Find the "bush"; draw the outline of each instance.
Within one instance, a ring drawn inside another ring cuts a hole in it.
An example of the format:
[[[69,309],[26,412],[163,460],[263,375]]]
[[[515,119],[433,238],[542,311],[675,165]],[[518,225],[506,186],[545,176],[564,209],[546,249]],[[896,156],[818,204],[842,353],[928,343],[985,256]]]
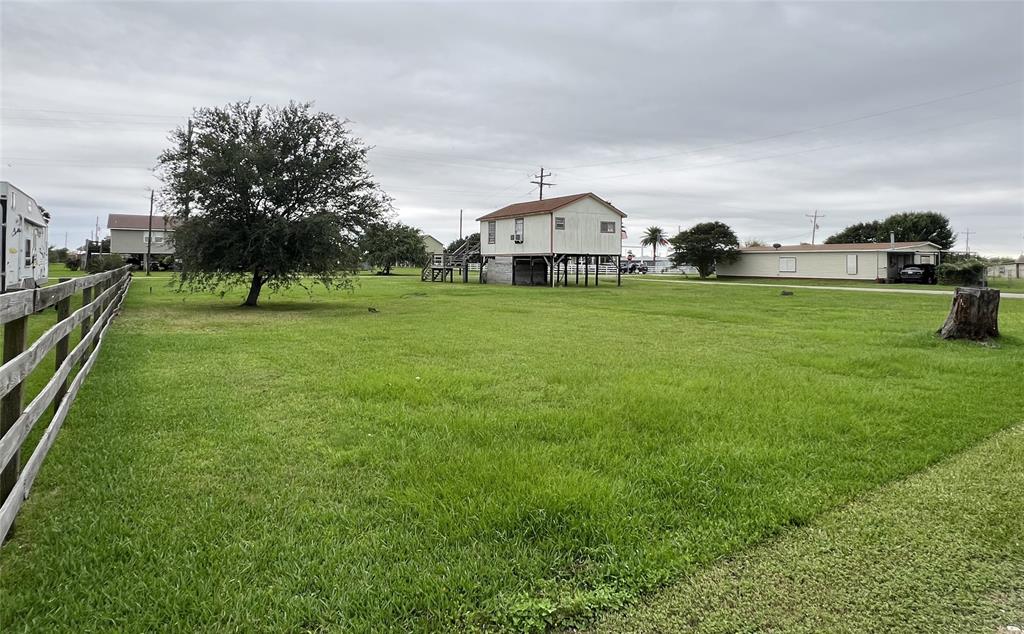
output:
[[[73,271],[78,271],[80,267],[80,257],[76,254],[71,254],[68,258],[65,264],[68,270]]]
[[[980,286],[984,280],[986,268],[986,263],[976,259],[965,260],[943,263],[937,268],[939,282],[946,285],[967,286]]]
[[[87,265],[85,270],[89,273],[97,273],[117,269],[125,265],[125,261],[122,256],[114,254],[93,254],[88,259]]]

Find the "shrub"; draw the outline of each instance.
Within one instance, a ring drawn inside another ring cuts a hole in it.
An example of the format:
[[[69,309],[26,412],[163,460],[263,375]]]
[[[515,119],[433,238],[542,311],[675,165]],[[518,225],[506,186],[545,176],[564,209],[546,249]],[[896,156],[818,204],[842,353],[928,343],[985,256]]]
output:
[[[962,286],[978,286],[983,283],[985,274],[986,266],[985,262],[975,259],[968,259],[959,261],[942,263],[937,270],[940,284]]]
[[[119,268],[125,265],[125,261],[122,256],[115,254],[93,254],[88,259],[87,265],[85,270],[89,273],[97,273],[111,270]]]

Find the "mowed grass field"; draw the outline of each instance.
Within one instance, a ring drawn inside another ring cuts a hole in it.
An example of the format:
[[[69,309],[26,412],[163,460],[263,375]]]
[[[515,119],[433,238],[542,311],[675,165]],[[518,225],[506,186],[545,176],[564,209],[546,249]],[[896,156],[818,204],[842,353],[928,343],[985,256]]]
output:
[[[259,310],[238,309],[239,299],[171,293],[164,279],[139,276],[33,489],[13,537],[0,551],[0,622],[4,631],[171,630],[306,631],[425,631],[570,627],[699,571],[708,565],[955,454],[1022,420],[1020,380],[1024,373],[1024,300],[1003,301],[1001,342],[990,346],[938,341],[933,335],[948,311],[949,297],[813,291],[782,298],[777,289],[627,282],[621,287],[559,289],[423,283],[413,276],[361,277],[354,293],[293,292],[267,297]]]

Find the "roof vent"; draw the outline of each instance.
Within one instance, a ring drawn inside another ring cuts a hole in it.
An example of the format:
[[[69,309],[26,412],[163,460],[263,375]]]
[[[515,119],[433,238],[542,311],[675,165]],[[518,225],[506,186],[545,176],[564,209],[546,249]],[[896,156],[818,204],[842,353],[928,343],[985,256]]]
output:
[[[778,249],[781,248],[782,245],[779,243],[775,243],[772,245],[774,249]]]

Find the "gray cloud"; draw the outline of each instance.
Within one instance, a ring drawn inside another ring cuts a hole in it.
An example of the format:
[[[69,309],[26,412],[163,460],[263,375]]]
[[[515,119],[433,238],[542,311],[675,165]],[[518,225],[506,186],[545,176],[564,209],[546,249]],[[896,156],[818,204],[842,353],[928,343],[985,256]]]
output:
[[[594,191],[626,210],[631,237],[655,222],[671,229],[705,219],[724,219],[742,236],[792,242],[810,237],[806,213],[820,208],[825,235],[853,222],[916,208],[947,212],[958,231],[970,226],[972,249],[1013,256],[1024,248],[1023,5],[1018,3],[586,4],[130,3],[2,4],[3,177],[25,188],[54,213],[52,242],[79,244],[96,220],[111,212],[145,212],[152,166],[170,128],[183,122],[192,108],[247,98],[274,103],[306,99],[353,122],[353,131],[374,146],[371,167],[398,205],[401,218],[446,241],[456,236],[460,207],[469,219],[501,205],[535,196],[528,181],[541,163],[555,172],[556,193]]]

